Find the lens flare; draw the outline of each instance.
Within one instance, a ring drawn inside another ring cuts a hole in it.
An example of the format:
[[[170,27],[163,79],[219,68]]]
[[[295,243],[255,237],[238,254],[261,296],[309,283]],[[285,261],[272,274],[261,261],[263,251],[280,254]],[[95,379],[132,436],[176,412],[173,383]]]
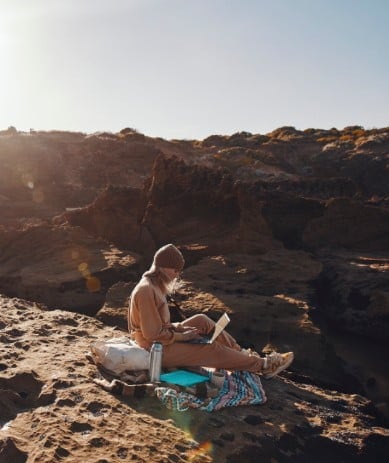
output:
[[[99,279],[96,277],[88,277],[90,278],[86,278],[86,285],[87,289],[91,292],[96,292],[100,291],[101,287],[101,283]]]
[[[84,278],[90,278],[91,276],[91,274],[89,270],[88,265],[86,262],[83,262],[79,264],[78,267],[79,272],[81,273]]]
[[[34,187],[34,180],[33,176],[29,173],[25,173],[25,172],[21,174],[21,181],[23,184],[24,185],[30,189],[33,189]]]
[[[209,455],[212,453],[213,447],[212,443],[210,441],[206,441],[202,443],[195,449],[190,450],[187,455],[188,455],[188,460],[189,462],[196,461],[197,457],[203,455]]]
[[[88,264],[87,262],[82,262],[77,266],[78,270],[85,279],[85,285],[89,292],[96,292],[100,291],[101,287],[101,283],[100,279],[92,275],[89,269]]]

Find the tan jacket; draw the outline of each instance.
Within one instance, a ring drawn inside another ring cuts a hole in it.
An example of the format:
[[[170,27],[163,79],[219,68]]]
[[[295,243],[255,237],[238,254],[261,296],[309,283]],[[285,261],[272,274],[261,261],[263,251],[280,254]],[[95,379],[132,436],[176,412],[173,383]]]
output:
[[[174,328],[170,320],[170,313],[166,298],[162,293],[160,289],[153,285],[148,277],[143,277],[134,289],[131,295],[131,299],[128,314],[128,324],[131,337],[142,347],[149,350],[153,342],[157,341],[165,345],[173,343],[174,339]]]

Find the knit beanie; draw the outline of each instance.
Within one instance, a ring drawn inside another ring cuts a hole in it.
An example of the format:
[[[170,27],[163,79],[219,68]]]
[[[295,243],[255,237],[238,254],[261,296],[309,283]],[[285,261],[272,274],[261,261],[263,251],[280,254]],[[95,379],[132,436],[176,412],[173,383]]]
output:
[[[183,256],[179,250],[172,244],[168,244],[158,249],[154,256],[153,264],[159,267],[170,268],[180,271],[183,269],[185,262]]]

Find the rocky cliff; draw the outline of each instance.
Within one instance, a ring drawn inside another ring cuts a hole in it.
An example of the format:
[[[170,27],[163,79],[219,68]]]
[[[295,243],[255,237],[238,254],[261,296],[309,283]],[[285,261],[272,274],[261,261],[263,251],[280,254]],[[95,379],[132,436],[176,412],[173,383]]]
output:
[[[299,130],[286,126],[265,135],[242,132],[229,136],[216,135],[200,141],[152,139],[127,128],[117,134],[104,133],[91,135],[64,132],[0,133],[0,245],[1,339],[0,398],[3,427],[0,446],[0,461],[47,462],[65,458],[69,461],[121,461],[129,457],[141,461],[302,461],[355,461],[382,460],[388,449],[389,379],[380,359],[388,355],[389,186],[389,129]],[[163,409],[156,399],[124,400],[97,388],[93,381],[99,372],[84,359],[90,341],[124,332],[128,295],[158,246],[172,241],[181,248],[186,260],[182,286],[175,298],[186,316],[200,311],[214,317],[227,310],[232,320],[230,331],[242,344],[264,352],[274,349],[295,351],[296,359],[290,371],[263,385],[270,399],[266,405],[219,412],[212,415],[189,411],[178,417]],[[163,426],[167,433],[163,445],[158,431]],[[188,440],[181,431],[188,430],[193,440]],[[149,441],[135,437],[149,435]]]

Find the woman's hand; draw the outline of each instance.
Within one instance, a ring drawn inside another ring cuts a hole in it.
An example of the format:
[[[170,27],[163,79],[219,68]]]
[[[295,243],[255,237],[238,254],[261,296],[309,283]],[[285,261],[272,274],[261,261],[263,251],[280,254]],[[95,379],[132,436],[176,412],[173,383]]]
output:
[[[174,340],[179,342],[183,342],[188,341],[193,339],[197,339],[201,336],[200,335],[197,328],[193,327],[181,327],[185,329],[184,330],[179,332],[177,330],[174,334]]]
[[[177,332],[181,333],[187,330],[189,328],[183,325],[179,322],[175,322],[173,323],[172,324],[175,332]]]

